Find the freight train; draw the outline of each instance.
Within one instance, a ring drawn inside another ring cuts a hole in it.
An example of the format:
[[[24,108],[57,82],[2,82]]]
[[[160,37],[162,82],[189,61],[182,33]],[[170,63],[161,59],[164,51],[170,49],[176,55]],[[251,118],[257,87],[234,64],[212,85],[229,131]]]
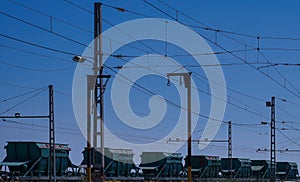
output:
[[[119,149],[105,148],[105,166],[104,171],[107,179],[120,179],[129,181],[156,180],[182,180],[186,179],[187,173],[187,166],[183,164],[183,156],[179,153],[153,152],[143,152],[141,155],[141,163],[138,165],[134,164],[133,158],[134,154],[131,149]],[[239,180],[239,179],[266,180],[270,178],[270,161],[266,160],[253,160],[241,158],[221,158],[217,156],[212,156],[194,155],[191,157],[192,173],[192,179],[216,179],[220,180],[229,178]],[[0,169],[4,169],[1,173],[2,179],[16,177],[22,180],[46,180],[49,173],[48,167],[49,157],[49,144],[38,142],[8,142],[5,147],[7,155],[0,164]],[[71,150],[67,144],[55,144],[56,162],[56,174],[58,179],[63,180],[82,181],[85,177],[85,170],[87,166],[87,150],[83,149],[83,159],[80,165],[74,165],[69,158],[69,151]],[[276,178],[284,180],[296,180],[298,177],[298,167],[297,163],[291,162],[276,162]],[[92,148],[90,159],[94,177],[99,175],[101,161],[102,157],[100,152]]]

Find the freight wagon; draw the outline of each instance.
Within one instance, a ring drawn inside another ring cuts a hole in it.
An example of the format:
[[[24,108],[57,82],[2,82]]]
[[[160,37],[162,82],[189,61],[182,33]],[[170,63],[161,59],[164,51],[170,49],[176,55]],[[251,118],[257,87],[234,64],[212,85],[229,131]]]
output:
[[[17,142],[13,141],[9,141],[5,147],[6,151],[6,156],[4,160],[0,163],[0,168],[4,167],[9,169],[10,175],[15,176],[19,176],[23,177],[30,176],[38,176],[36,177],[45,176],[49,175],[48,165],[49,161],[49,153],[50,147],[49,143],[37,142],[23,142],[19,141]],[[67,168],[71,168],[73,175],[79,175],[78,170],[75,165],[73,165],[69,158],[69,154],[70,150],[71,150],[67,144],[55,144],[56,166],[56,176],[62,176],[66,175]]]
[[[105,148],[105,156],[104,173],[107,179],[126,181],[160,180],[164,181],[169,180],[181,181],[186,179],[187,175],[187,164],[183,165],[183,156],[179,153],[153,152],[143,152],[141,155],[141,162],[138,167],[133,160],[134,152],[129,149],[119,149]],[[217,178],[221,180],[231,178],[235,180],[268,180],[270,177],[270,161],[266,160],[252,160],[241,158],[223,158],[221,159],[217,156],[211,156],[191,155],[192,174],[193,180],[214,180]],[[47,180],[49,173],[48,165],[49,159],[49,144],[42,142],[8,142],[5,147],[7,155],[0,164],[0,169],[5,168],[10,171],[0,171],[1,175],[15,176],[22,177],[21,180]],[[56,174],[58,179],[63,180],[69,180],[76,181],[83,180],[86,173],[79,171],[87,168],[87,150],[82,151],[83,159],[80,166],[73,165],[69,157],[69,153],[71,150],[67,144],[55,144],[56,164]],[[282,180],[297,180],[299,175],[297,163],[291,162],[276,162],[276,178]],[[94,179],[99,179],[100,173],[100,165],[102,161],[102,155],[99,151],[91,148],[91,165]]]

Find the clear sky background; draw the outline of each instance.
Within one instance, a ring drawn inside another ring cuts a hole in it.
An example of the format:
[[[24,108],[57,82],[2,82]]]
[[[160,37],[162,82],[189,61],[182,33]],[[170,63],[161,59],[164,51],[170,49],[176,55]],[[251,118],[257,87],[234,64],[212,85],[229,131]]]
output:
[[[170,19],[175,16],[178,9],[178,19],[185,24],[211,41],[207,41],[214,52],[223,52],[227,50],[231,53],[216,54],[223,69],[228,93],[226,113],[223,121],[233,121],[233,156],[254,159],[269,159],[269,152],[255,152],[259,148],[269,148],[270,138],[270,127],[266,125],[260,125],[261,121],[270,121],[270,108],[265,107],[265,101],[269,101],[272,96],[288,100],[286,102],[276,99],[277,137],[277,149],[300,150],[300,117],[299,113],[300,105],[299,66],[290,64],[300,64],[300,33],[299,12],[300,2],[295,0],[283,1],[200,1],[196,0],[186,1],[181,0],[175,1],[168,0],[164,1],[169,7],[157,0],[148,0],[163,13],[141,0],[117,0],[102,2],[108,5],[125,8],[131,12],[121,12],[108,6],[103,6],[103,30],[107,29],[114,25],[133,19],[149,17]],[[73,76],[76,65],[72,60],[73,55],[81,54],[85,48],[93,39],[93,1],[74,1],[70,4],[66,1],[26,1],[0,0],[0,7],[0,94],[0,115],[12,115],[17,112],[27,115],[48,115],[48,98],[47,85],[53,84],[55,92],[55,107],[56,139],[57,143],[68,143],[72,149],[71,160],[78,165],[82,159],[82,151],[86,143],[77,125],[72,108],[72,84]],[[7,141],[48,141],[48,120],[19,120],[13,119],[0,122],[0,147],[5,147]],[[189,56],[173,56],[193,72],[193,78],[198,84],[199,93],[201,102],[201,114],[208,115],[210,104],[209,88],[201,68],[191,67],[195,62],[188,63]],[[139,84],[148,89],[167,97],[174,98],[177,93],[167,94],[166,89],[166,80],[159,78],[149,78],[139,80]],[[147,106],[149,96],[132,88],[132,95],[137,96],[136,100],[132,99],[132,108],[137,114],[146,115],[150,112]],[[227,144],[212,143],[204,150],[196,150],[198,145],[194,144],[193,154],[204,155],[216,155],[227,158]],[[299,163],[299,152],[277,152],[277,161],[294,161]],[[106,121],[117,120],[113,112],[108,94],[105,106],[106,116]],[[227,124],[223,123],[215,139],[227,139]],[[146,43],[152,46],[164,55],[164,44],[150,41]],[[124,48],[118,51],[125,55],[140,55],[145,53]],[[199,124],[192,138],[199,139],[204,125]],[[121,60],[110,60],[107,66],[114,66],[124,64]],[[169,46],[169,53],[175,55],[182,52],[175,47]],[[155,139],[156,133],[149,133],[144,136],[145,140]],[[276,63],[286,63],[290,65],[262,68]],[[1,148],[0,153],[0,159],[5,159],[5,149]],[[128,136],[132,140],[139,138],[141,142],[145,142],[141,136]],[[199,122],[206,123],[206,119],[200,117]],[[106,70],[107,73],[114,75],[114,71]],[[185,145],[180,151],[185,155]],[[146,47],[141,49],[151,53]],[[108,83],[107,91],[112,86]],[[168,113],[175,112],[175,108]],[[170,118],[177,116],[171,114]]]

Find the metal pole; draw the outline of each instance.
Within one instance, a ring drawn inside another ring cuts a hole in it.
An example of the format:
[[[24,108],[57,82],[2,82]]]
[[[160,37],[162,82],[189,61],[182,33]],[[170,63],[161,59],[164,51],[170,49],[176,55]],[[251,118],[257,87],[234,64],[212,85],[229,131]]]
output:
[[[102,181],[105,181],[105,176],[104,172],[105,164],[105,160],[104,141],[104,96],[103,75],[103,61],[102,42],[102,5],[103,4],[99,3],[99,22],[100,20],[99,27],[99,44],[100,58],[99,56],[100,62],[100,79],[100,102],[100,124],[101,142],[101,158],[102,156],[101,163],[101,175]]]
[[[187,78],[185,80],[185,84],[187,89],[188,105],[188,182],[190,182],[192,181],[192,177],[191,170],[192,169],[191,164],[191,158],[192,142],[191,125],[191,83],[190,73],[186,76]]]
[[[276,138],[275,131],[276,131],[275,126],[275,97],[272,97],[271,104],[271,156],[270,154],[271,158],[271,181],[276,181],[276,140],[275,142]]]
[[[270,145],[270,180],[271,181],[273,182],[276,181],[276,138],[275,131],[276,133],[275,122],[275,97],[272,97],[271,100],[271,102],[266,102],[266,106],[269,107],[271,107],[271,121],[270,126],[271,130]]]
[[[52,175],[53,177],[53,181],[56,182],[56,165],[55,146],[55,133],[54,114],[54,100],[53,89],[53,85],[49,85],[48,87],[49,91],[49,111],[48,115],[44,115],[28,116],[23,116],[19,114],[21,113],[15,113],[15,116],[0,116],[0,118],[4,119],[7,118],[30,118],[34,119],[41,118],[48,118],[49,122],[49,148],[48,167],[48,180],[51,181],[52,181]]]
[[[101,36],[102,30],[102,3],[95,3],[94,6],[94,75],[96,76],[95,95],[94,93],[95,99],[94,116],[94,136],[93,140],[94,144],[94,148],[97,149],[98,142],[97,142],[99,134],[100,133],[100,136],[101,162],[100,170],[101,174],[101,181],[105,180],[104,170],[105,166],[104,145],[104,95],[103,97],[104,89],[103,78],[105,78],[108,76],[103,75],[103,64],[102,41],[102,34]],[[99,133],[98,131],[98,127],[97,123],[100,118],[100,131]],[[100,110],[99,112],[100,116],[98,116],[97,108],[101,109]],[[94,157],[95,159],[95,154]]]
[[[94,80],[94,76],[88,75],[87,78],[87,155],[86,153],[87,157],[87,182],[91,182],[91,98],[91,92],[94,86],[95,81]]]
[[[93,124],[93,143],[94,151],[97,150],[97,143],[98,137],[97,139],[98,119],[98,115],[97,106],[99,101],[98,100],[98,87],[99,85],[97,76],[100,69],[99,54],[100,53],[99,48],[100,47],[99,42],[99,34],[100,34],[99,30],[99,26],[101,22],[100,19],[100,8],[99,3],[95,3],[94,6],[94,68],[93,66],[94,72],[94,80],[95,78],[94,93],[93,112],[94,115],[93,116],[94,121]],[[94,155],[93,162],[95,166],[95,157]]]
[[[229,164],[230,174],[230,178],[232,178],[232,124],[230,120],[228,123],[228,152]]]
[[[49,143],[50,147],[49,154],[49,181],[51,181],[52,174],[53,176],[53,181],[56,182],[56,165],[55,148],[55,133],[54,128],[55,130],[54,119],[54,105],[53,90],[53,86],[51,85],[47,86],[49,87]]]

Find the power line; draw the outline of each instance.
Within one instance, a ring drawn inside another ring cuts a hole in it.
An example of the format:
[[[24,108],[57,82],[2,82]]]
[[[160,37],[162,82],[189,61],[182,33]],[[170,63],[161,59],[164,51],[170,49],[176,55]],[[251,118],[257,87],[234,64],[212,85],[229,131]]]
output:
[[[210,64],[194,65],[185,65],[180,68],[193,68],[210,67],[214,67],[231,66],[241,66],[246,64],[244,63],[222,63],[218,64]],[[120,66],[112,67],[118,69],[122,69],[139,68],[145,68],[145,66],[141,66],[143,65],[139,66]],[[178,66],[167,66],[156,65],[152,66],[147,66],[150,68],[178,68]],[[256,64],[255,62],[254,64]]]
[[[8,35],[2,34],[0,32],[0,36],[9,39],[19,42],[29,45],[41,48],[42,49],[48,50],[54,52],[64,54],[71,55],[74,56],[72,55],[77,55],[79,54],[69,52],[56,49],[44,46],[30,42],[20,39],[12,37]]]
[[[227,100],[226,103],[227,103],[234,106],[238,108],[246,111],[250,113],[266,119],[268,119],[270,118],[261,114],[263,113],[257,113],[248,109],[248,108],[252,108],[252,107],[245,104],[242,105],[246,107],[242,107]],[[148,70],[156,72],[148,67],[134,63],[131,63],[137,66],[142,67]],[[193,87],[193,89],[195,89],[199,92],[205,93],[206,94],[210,96],[213,96],[210,93]],[[216,97],[215,98],[222,101],[225,102],[225,100],[221,98],[214,96],[212,97]],[[122,58],[118,58],[121,60],[126,62],[127,63],[128,61]],[[113,69],[109,67],[108,68],[105,64],[105,67],[110,69],[111,70]],[[161,76],[165,76],[158,72],[155,73],[157,73],[161,75]],[[236,98],[235,100],[239,102]],[[113,72],[117,73],[116,71]]]
[[[299,120],[300,122],[300,119],[295,116],[282,108],[278,106],[276,106],[278,110],[279,109],[280,110],[284,113],[296,120]]]
[[[1,86],[11,87],[18,88],[27,89],[34,90],[38,88],[29,87],[27,86],[17,85],[9,83],[0,83]]]
[[[300,39],[300,38],[286,37],[281,37],[267,36],[263,36],[260,38],[264,39],[268,39],[279,40],[290,40],[299,41]]]
[[[2,119],[4,123],[5,122],[21,125],[22,127],[22,125],[29,126],[37,127],[42,128],[47,128],[49,127],[45,125],[41,125],[32,123],[25,122],[27,123],[23,122],[21,122],[13,120],[7,119]],[[55,129],[67,130],[72,131],[80,131],[77,129],[70,128],[58,127],[56,126]]]
[[[55,33],[39,26],[33,24],[20,19],[12,16],[0,11],[0,13],[4,15],[17,20],[30,25],[45,31],[52,33]],[[287,79],[275,68],[275,69],[284,79],[285,80],[295,89],[296,89],[298,93],[299,93],[299,92],[291,82]],[[84,46],[88,46],[87,45],[79,43],[79,42],[72,40],[74,39],[67,38],[67,40],[70,40],[76,43],[78,43]],[[143,45],[153,50],[152,48],[148,46],[141,42]],[[153,5],[145,0],[143,1],[152,6]],[[66,39],[66,37],[59,34],[59,36]],[[155,8],[161,11],[163,11],[156,7]],[[266,60],[268,59],[264,56],[264,57]],[[261,72],[263,71],[258,70]],[[106,21],[106,22],[110,23],[107,21]],[[227,51],[228,53],[230,52],[228,51]],[[22,68],[25,69],[27,68]],[[263,73],[266,75],[264,72]],[[232,51],[231,53],[233,53]],[[270,77],[269,75],[268,77]],[[282,85],[281,83],[280,85]]]
[[[152,96],[157,94],[151,91],[150,91],[146,88],[130,80],[130,79],[119,73],[118,73],[111,68],[107,68],[109,69],[115,73],[120,75],[120,76],[128,81],[132,82],[134,84],[133,87],[146,94]],[[245,127],[254,127],[261,126],[261,124],[243,123],[237,123],[233,122],[233,125]],[[195,114],[205,118],[208,119],[208,118],[211,119],[210,117],[203,115],[199,114],[201,113],[192,112]],[[172,105],[174,105],[179,108],[182,107],[176,104],[175,104],[171,101],[167,99],[164,99],[169,103],[171,102]],[[196,130],[192,133],[196,133],[204,130],[202,130],[202,129],[200,130]],[[223,125],[224,124],[228,122],[225,121],[221,121]],[[145,115],[147,114],[140,113],[139,114]],[[210,128],[212,129],[216,128],[214,127]],[[127,82],[122,81],[125,83]],[[212,119],[215,120],[217,119]],[[184,107],[183,109],[185,109]]]
[[[65,59],[63,59],[59,57],[50,56],[45,54],[43,54],[36,52],[26,50],[22,49],[9,46],[1,44],[0,43],[0,47],[3,47],[4,48],[13,50],[26,53],[39,56],[42,57],[51,59],[55,61],[61,61],[70,63],[74,64],[73,61]]]
[[[104,21],[112,26],[113,26],[109,21],[105,20]],[[225,51],[228,53],[229,53],[229,51]],[[248,111],[249,111],[249,109],[245,109]],[[262,116],[260,113],[259,116]],[[129,36],[128,34],[125,35]],[[82,9],[82,8],[83,7],[79,8]],[[125,32],[123,31],[122,31],[123,33]],[[154,51],[156,52],[155,49]],[[78,5],[77,4],[77,6],[78,6]],[[79,5],[79,7],[80,7],[80,6]],[[88,12],[88,11],[87,10],[87,12]],[[120,31],[121,31],[121,30],[120,29]],[[132,36],[130,36],[130,37],[131,37]],[[145,46],[145,45],[144,44],[144,46]],[[244,51],[244,50],[243,49],[243,51]]]
[[[133,39],[131,40],[133,40],[148,48],[148,49],[153,51],[154,52],[159,54],[159,52],[151,47],[152,46],[149,46],[142,41],[135,39],[133,36],[122,30],[116,26],[115,28],[117,29],[124,34],[129,37]],[[115,26],[107,20],[103,18],[102,19],[102,20],[112,26]]]
[[[48,132],[48,131],[47,129],[43,130],[44,129],[39,129],[33,128],[35,129],[29,128],[20,127],[8,126],[0,126],[0,128],[10,128],[23,130],[27,130],[37,132]],[[56,131],[56,133],[64,134],[69,135],[78,135],[82,136],[82,135],[81,133],[69,132]],[[32,135],[32,132],[31,133]]]
[[[260,113],[256,113],[252,111],[251,111],[248,109],[246,108],[252,108],[249,106],[245,105],[246,107],[244,108],[237,105],[229,102],[227,100],[226,102],[236,107],[241,108],[246,111],[256,115],[262,117],[266,119],[267,119],[269,118],[265,116],[264,117],[260,111]],[[123,56],[118,56],[120,57],[116,57],[123,61],[127,62],[129,62],[121,57]],[[208,92],[203,91],[196,88],[198,91],[202,92],[211,96]],[[145,68],[146,67],[138,64],[135,64],[133,65],[145,67],[143,68],[148,69],[150,68]],[[227,52],[231,54],[234,54],[229,51],[225,50],[225,52]],[[223,101],[224,103],[224,99],[222,99],[218,98],[218,99]],[[246,64],[250,64],[248,61],[247,63],[243,63]],[[125,32],[126,36],[127,35],[129,34]],[[169,59],[169,57],[165,57],[168,59]],[[113,26],[110,22],[109,23]],[[124,31],[121,32],[124,33]],[[227,88],[224,86],[223,86],[223,87]],[[248,97],[251,98],[251,97],[252,96]],[[238,93],[237,91],[236,93]],[[235,100],[237,100],[236,98]]]
[[[254,65],[250,64],[242,58],[241,58],[235,54],[233,53],[229,53],[238,60],[243,62],[245,63],[262,74],[271,80],[278,85],[286,90],[293,95],[299,98],[300,98],[300,97],[298,93],[300,93],[299,91],[296,93],[286,87],[285,86],[285,85],[281,83],[274,78],[269,75],[266,73],[262,71],[256,67]],[[214,43],[213,41],[197,32],[200,35],[207,40],[212,43]],[[217,44],[214,44],[225,51],[227,50],[227,49]]]
[[[280,130],[278,129],[276,130],[283,136],[289,140],[289,141],[298,146],[300,146],[300,144],[297,143],[286,135]]]
[[[228,50],[227,52],[229,52]],[[74,54],[73,53],[73,55],[74,55]]]
[[[258,71],[270,79],[277,84],[282,87],[289,92],[299,98],[300,98],[299,94],[298,93],[300,93],[297,89],[297,93],[296,93],[295,93],[286,87],[285,86],[285,85],[281,83],[266,73],[260,70],[256,67],[253,65],[248,63],[247,61],[233,53],[229,51],[220,45],[198,32],[195,32],[211,43],[225,51],[226,51],[234,57],[243,62],[247,64],[254,69]],[[184,25],[186,25],[175,18],[159,8],[151,3],[145,0],[142,0],[152,7],[159,11],[163,13],[172,19]],[[295,87],[277,70],[276,71],[286,80],[287,80],[290,85],[295,89]],[[203,23],[199,21],[192,17],[188,16],[191,19],[197,22],[202,25],[204,25]],[[263,56],[269,63],[269,60],[263,55]],[[260,37],[259,36],[255,37],[259,40]],[[259,47],[257,47],[258,52],[259,51]],[[219,32],[220,32],[220,30],[216,31]]]
[[[280,72],[275,67],[276,72],[288,82],[297,92],[297,93],[295,93],[289,89],[286,88],[284,84],[282,84],[273,78],[269,75],[258,69],[252,65],[250,66],[254,68],[268,77],[276,83],[280,85],[282,87],[290,92],[294,95],[300,98],[298,92],[299,94],[300,93],[298,89],[296,89],[296,87]],[[170,15],[164,11],[157,7],[145,0],[142,0],[152,7],[166,15],[172,19],[176,21],[185,25],[185,24],[181,22],[177,19]],[[219,32],[221,32],[234,34],[236,33],[226,31],[216,30],[214,28],[214,31]],[[199,21],[192,17],[188,16],[191,19],[201,24],[201,25],[205,25],[203,23]],[[270,62],[266,57],[266,56],[259,51],[260,49],[258,46],[257,49],[259,52],[259,54],[262,54],[265,59],[270,63]],[[223,48],[216,43],[210,40],[210,42],[223,49],[224,50]],[[259,40],[260,37],[258,36],[255,37],[256,38]],[[240,43],[247,45],[242,42],[238,41]],[[247,63],[246,59],[245,61],[244,59],[243,62]],[[236,39],[230,38],[233,40],[237,41]],[[204,36],[198,33],[200,35],[205,38]],[[254,37],[254,36],[248,36],[250,37]],[[233,56],[233,53],[229,53],[232,54]],[[165,3],[164,3],[165,5],[167,4]],[[205,39],[208,40],[208,38]],[[236,56],[235,56],[233,57],[238,57]],[[168,6],[170,7],[169,4]],[[177,9],[176,11],[178,11]],[[249,63],[248,65],[250,65]]]
[[[151,3],[145,0],[142,1],[144,2],[153,8],[162,13],[168,17],[176,21],[175,17],[174,19],[173,17],[174,16],[172,16],[158,8]]]
[[[44,72],[48,72],[63,71],[73,69],[73,67],[66,68],[54,69],[40,69],[32,68],[21,66],[14,64],[9,63],[2,61],[0,61],[0,64],[6,65],[12,67],[20,69],[32,71]]]
[[[173,7],[167,3],[161,0],[156,0],[158,1],[171,9],[184,16],[206,27],[201,27],[204,29],[220,32],[228,34],[236,35],[240,36],[244,36],[245,37],[257,39],[257,37],[260,37],[260,39],[266,39],[283,40],[294,40],[299,41],[300,39],[300,38],[286,37],[267,36],[261,36],[250,34],[243,33],[231,31],[224,30],[218,29],[210,28],[206,25],[195,18],[186,14],[179,10]]]
[[[40,26],[34,24],[19,18],[15,17],[4,12],[0,11],[0,15],[1,14],[13,19],[26,24],[41,30],[52,34],[64,39],[80,45],[85,47],[89,47],[89,46],[78,41],[73,39],[66,36],[53,31],[54,30],[49,30]]]
[[[84,11],[90,14],[94,14],[94,12],[82,7],[83,6],[80,6],[74,3],[69,1],[70,0],[64,0],[65,2],[71,5]]]
[[[166,15],[174,20],[178,21],[179,20],[174,18],[174,17],[163,11],[159,8],[158,8],[152,4],[145,0],[143,1],[145,2],[152,7]],[[277,70],[276,69],[277,73],[278,73],[286,80],[287,80],[290,85],[292,85],[293,88],[295,88],[281,73]],[[230,38],[243,44],[244,45],[248,45],[243,43],[244,42],[239,42],[239,41],[230,37],[228,38]],[[250,36],[252,37],[259,38],[256,36]],[[195,20],[194,18],[190,17],[188,18],[190,18],[194,20]],[[197,20],[197,22],[202,24],[202,23]],[[221,31],[215,30],[216,32],[220,32]],[[228,33],[233,33],[231,32],[225,32]],[[272,78],[273,81],[277,81],[275,80]],[[267,77],[270,77],[268,74]],[[281,84],[280,84],[281,86],[283,85]],[[249,97],[252,98],[254,97]],[[259,100],[261,101],[260,98]],[[164,4],[166,4],[165,2]],[[246,62],[245,64],[247,64]]]
[[[294,127],[286,124],[288,122],[284,122],[284,121],[279,124],[281,124],[285,126],[290,128],[291,129],[295,131],[298,131],[299,133],[300,129]],[[298,124],[299,124],[299,123],[298,122]]]
[[[33,93],[39,90],[45,89],[47,87],[41,87],[43,88],[36,89],[32,91],[23,93],[15,96],[0,100],[0,102],[6,102],[20,97]]]
[[[255,66],[248,64],[249,65],[253,68],[254,68],[269,78],[273,81],[278,84],[282,87],[290,92],[294,95],[300,98],[298,92],[299,94],[299,92],[293,84],[281,73],[275,68],[276,72],[288,82],[297,92],[298,93],[295,93],[289,89],[285,87],[285,85],[280,83],[269,75],[260,70],[258,70]],[[157,7],[145,0],[142,0],[152,7],[166,15],[174,20],[179,22],[185,25],[185,24],[181,22],[177,19],[165,12],[159,8]],[[198,34],[200,35],[205,38],[205,39],[210,41],[212,43],[224,50],[226,51],[226,49],[225,49],[216,43],[205,37],[199,33]],[[265,59],[270,63],[270,62],[266,57],[266,56],[261,53],[259,47],[257,49],[259,52],[259,54],[262,54]],[[232,55],[240,60],[241,60],[246,63],[248,62],[245,60],[240,59],[240,58],[232,53],[229,53]],[[188,16],[191,19],[203,25],[205,25],[204,24],[192,17]],[[222,32],[219,30],[214,30],[217,32]],[[259,40],[260,37],[258,36],[255,37]],[[238,42],[245,45],[247,45],[242,42]],[[232,39],[236,41],[238,40]],[[169,4],[168,6],[170,7]],[[230,32],[225,32],[228,33]],[[164,4],[166,4],[165,2]]]
[[[274,67],[275,71],[284,79],[284,83],[283,86],[285,87],[286,82],[290,85],[291,85],[293,89],[297,92],[298,98],[299,96],[300,91],[285,77],[276,67]],[[268,63],[271,63],[269,59],[259,50],[259,52]]]
[[[107,67],[105,68],[107,68],[113,72],[119,75],[123,78],[132,83],[137,87],[134,88],[137,88],[144,93],[146,93],[148,95],[152,96],[157,95],[157,94],[150,90],[146,88],[135,82],[134,82],[125,76],[117,72],[111,68]],[[192,113],[204,118],[209,119],[216,121],[223,122],[223,121],[218,119],[212,118],[208,116],[195,112],[192,112]],[[179,105],[174,102],[167,99],[165,99],[165,101],[174,106],[180,109],[187,110],[187,108],[183,108],[183,107]]]
[[[118,7],[111,5],[103,3],[101,3],[102,5],[107,7],[112,8],[119,11],[120,12],[126,12],[140,16],[146,18],[150,18],[150,16],[144,14],[134,11],[119,7]]]
[[[183,24],[190,27],[199,28],[205,30],[217,32],[234,35],[247,37],[250,38],[257,39],[258,37],[261,39],[265,39],[284,40],[295,40],[299,42],[300,38],[286,37],[266,36],[261,36],[250,34],[242,33],[233,31],[229,31],[220,29],[215,29],[210,27],[191,16],[190,16],[175,8],[165,2],[161,0],[156,0],[158,1],[170,8],[176,11],[177,13],[182,15],[204,26],[200,27],[202,26]],[[153,18],[153,17],[136,11],[127,9],[122,7],[118,7],[110,4],[102,3],[101,3],[103,6],[117,10],[120,12],[126,12],[137,15],[141,17],[148,18]],[[86,12],[90,14],[94,13],[90,10],[67,0],[64,0],[65,2]],[[160,10],[155,6],[155,10],[156,9],[170,18],[176,21],[180,22],[179,18],[175,18],[169,14],[165,12]],[[146,3],[150,5],[150,2],[142,0]],[[153,7],[154,8],[154,4],[151,4]]]
[[[94,34],[93,33],[93,32],[87,29],[81,27],[75,24],[73,24],[71,23],[56,17],[54,17],[50,15],[38,10],[33,8],[20,3],[21,2],[12,1],[14,0],[9,0],[10,2],[19,6],[27,9],[31,11],[47,17],[50,19],[53,19],[57,21],[65,24],[76,28],[82,30],[86,32]]]
[[[19,106],[31,99],[40,94],[49,88],[45,88],[43,89],[29,97],[10,107],[7,109],[6,109],[0,113],[0,115],[4,115],[2,114],[6,113]]]

